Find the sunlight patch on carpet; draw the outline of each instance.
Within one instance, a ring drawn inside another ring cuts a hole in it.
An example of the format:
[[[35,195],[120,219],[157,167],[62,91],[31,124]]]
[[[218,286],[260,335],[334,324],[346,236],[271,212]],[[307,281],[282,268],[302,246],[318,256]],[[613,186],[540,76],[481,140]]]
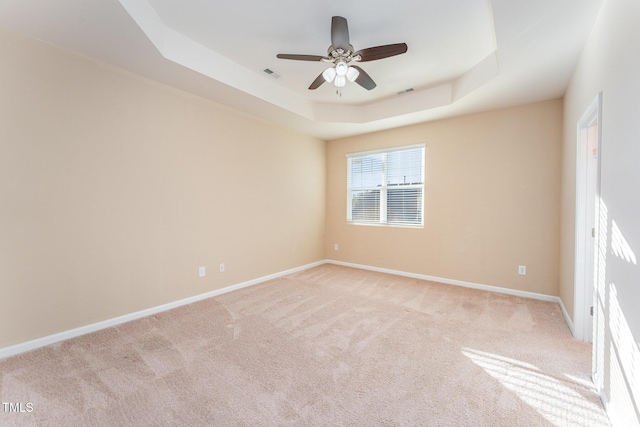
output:
[[[469,348],[463,348],[462,353],[508,390],[516,394],[521,400],[534,409],[552,424],[577,427],[586,425],[595,426],[609,426],[608,420],[596,404],[583,396],[580,391],[589,389],[582,383],[559,379],[541,372],[533,365],[506,357]],[[594,392],[592,390],[588,390],[589,395]]]

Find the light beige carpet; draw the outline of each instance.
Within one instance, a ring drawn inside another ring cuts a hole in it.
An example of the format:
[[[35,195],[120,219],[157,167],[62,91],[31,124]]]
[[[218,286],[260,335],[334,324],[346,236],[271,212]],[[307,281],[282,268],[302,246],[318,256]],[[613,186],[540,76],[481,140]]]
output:
[[[590,345],[572,339],[557,304],[509,296],[332,265],[322,266],[0,361],[0,401],[32,403],[33,412],[17,413],[0,410],[0,425],[105,426],[465,426],[607,426],[607,419],[590,381]]]

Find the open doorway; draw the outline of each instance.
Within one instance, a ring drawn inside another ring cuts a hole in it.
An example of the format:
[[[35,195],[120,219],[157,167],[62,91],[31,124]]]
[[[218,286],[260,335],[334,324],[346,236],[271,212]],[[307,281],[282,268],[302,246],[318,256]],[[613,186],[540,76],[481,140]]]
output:
[[[583,114],[577,124],[576,175],[576,212],[575,247],[574,332],[575,338],[588,342],[597,343],[597,328],[594,328],[597,312],[594,308],[595,287],[597,282],[598,272],[598,255],[600,192],[600,175],[601,119],[602,94],[600,92]],[[594,357],[593,365],[595,373],[597,351],[594,347],[593,351]]]

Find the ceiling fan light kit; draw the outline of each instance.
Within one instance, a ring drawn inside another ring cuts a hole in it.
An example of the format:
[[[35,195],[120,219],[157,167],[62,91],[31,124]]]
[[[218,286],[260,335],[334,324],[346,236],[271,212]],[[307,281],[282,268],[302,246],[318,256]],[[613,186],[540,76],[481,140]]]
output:
[[[355,82],[367,90],[371,90],[376,87],[376,82],[361,68],[349,63],[354,62],[364,62],[387,58],[407,52],[407,44],[401,43],[378,46],[356,51],[349,43],[349,34],[347,20],[339,16],[333,16],[331,27],[331,38],[332,44],[328,49],[327,56],[291,54],[278,54],[276,58],[283,59],[327,62],[333,65],[323,71],[312,83],[308,88],[313,91],[325,82],[329,83],[333,82],[338,94],[342,95],[340,89],[346,85],[346,81]]]
[[[333,67],[329,67],[331,68],[327,68],[322,74],[323,77],[325,81],[329,83],[330,82],[334,79],[337,73]]]
[[[352,67],[349,67],[346,75],[347,79],[351,82],[355,82],[357,78],[358,78],[360,73],[359,72],[356,68]]]
[[[336,74],[340,76],[344,76],[347,74],[348,66],[345,60],[341,59],[335,63],[335,66]]]
[[[335,64],[335,66],[327,68],[322,74],[323,78],[327,83],[331,83],[333,80],[335,87],[341,87],[345,86],[347,79],[351,82],[355,82],[358,77],[360,73],[356,68],[347,65],[346,61],[342,60]]]

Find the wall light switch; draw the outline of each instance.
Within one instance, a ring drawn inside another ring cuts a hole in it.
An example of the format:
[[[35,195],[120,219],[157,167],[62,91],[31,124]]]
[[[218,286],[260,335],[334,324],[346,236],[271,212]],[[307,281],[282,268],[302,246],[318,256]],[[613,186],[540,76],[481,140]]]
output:
[[[518,267],[518,274],[521,275],[526,275],[526,266],[521,265],[519,266]]]
[[[219,271],[222,272],[226,271],[225,270],[225,265],[224,263],[220,263],[219,267]]]
[[[206,270],[204,266],[201,267],[200,266],[198,271],[199,277],[205,277],[206,273]]]
[[[334,250],[337,251],[339,250],[339,246],[336,242],[334,245]]]

